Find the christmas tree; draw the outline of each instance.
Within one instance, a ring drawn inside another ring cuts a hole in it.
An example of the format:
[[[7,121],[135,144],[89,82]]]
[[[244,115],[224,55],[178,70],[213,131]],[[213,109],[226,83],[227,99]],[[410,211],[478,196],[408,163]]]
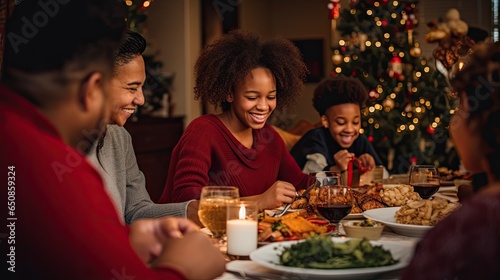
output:
[[[171,89],[174,77],[174,74],[166,75],[162,70],[163,66],[162,62],[158,61],[155,57],[158,53],[152,53],[148,50],[152,49],[150,46],[151,42],[148,41],[147,31],[144,25],[148,16],[147,11],[154,0],[125,0],[123,1],[127,8],[128,12],[127,23],[129,29],[140,34],[146,39],[148,46],[146,50],[143,54],[146,70],[146,80],[143,87],[143,91],[145,96],[145,104],[139,107],[137,113],[139,117],[142,115],[153,115],[165,117],[169,116],[171,113]]]
[[[332,25],[340,35],[341,39],[334,41],[332,60],[334,65],[331,75],[344,75],[356,77],[361,80],[370,93],[366,108],[362,110],[363,119],[362,131],[373,145],[387,168],[393,173],[404,173],[412,163],[445,166],[447,156],[445,151],[448,134],[447,128],[455,107],[455,101],[449,91],[448,79],[435,69],[433,60],[423,57],[414,30],[418,23],[417,10],[418,1],[414,0],[397,1],[393,0],[351,0],[349,8],[340,8],[340,0],[330,0],[329,6]]]

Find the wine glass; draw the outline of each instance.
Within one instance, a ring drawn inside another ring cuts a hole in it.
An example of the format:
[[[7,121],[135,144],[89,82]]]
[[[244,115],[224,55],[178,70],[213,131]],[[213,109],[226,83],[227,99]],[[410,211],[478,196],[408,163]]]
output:
[[[220,247],[225,247],[225,243],[227,212],[227,205],[232,203],[239,202],[239,189],[233,186],[204,186],[201,191],[201,193],[198,211],[199,220],[212,234],[213,238],[217,241],[216,246]]]
[[[440,186],[440,179],[439,175],[438,170],[435,166],[431,165],[415,165],[410,168],[409,183],[413,188],[415,192],[419,194],[421,198],[425,199],[429,198],[437,192]]]
[[[323,171],[319,172],[314,172],[309,174],[309,183],[312,184],[317,181],[319,187],[317,188],[315,198],[314,196],[313,203],[317,213],[329,221],[330,225],[335,227],[335,231],[331,234],[334,236],[340,236],[339,229],[340,225],[339,222],[350,213],[353,203],[353,198],[351,188],[347,186],[345,186],[339,172],[329,171]]]

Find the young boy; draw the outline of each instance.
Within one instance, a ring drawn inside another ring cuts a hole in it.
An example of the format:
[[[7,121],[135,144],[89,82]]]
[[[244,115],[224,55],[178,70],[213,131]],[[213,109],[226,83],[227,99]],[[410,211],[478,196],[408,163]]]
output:
[[[290,152],[304,173],[324,170],[337,171],[346,171],[350,160],[356,156],[368,170],[382,164],[373,147],[364,135],[360,135],[359,131],[361,127],[361,110],[368,96],[367,91],[358,79],[341,75],[323,80],[314,91],[313,102],[314,107],[321,117],[322,126],[308,131],[294,146]]]

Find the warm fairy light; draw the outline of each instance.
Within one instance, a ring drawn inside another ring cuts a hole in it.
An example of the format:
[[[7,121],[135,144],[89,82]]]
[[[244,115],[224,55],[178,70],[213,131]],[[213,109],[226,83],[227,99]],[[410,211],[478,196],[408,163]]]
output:
[[[363,72],[363,76],[366,78],[369,77],[369,73],[365,72]]]
[[[376,47],[381,47],[381,42],[377,41],[375,44]]]
[[[375,129],[378,129],[380,126],[377,122],[374,126]]]
[[[404,52],[399,52],[398,56],[402,58],[405,56]]]
[[[411,6],[411,8],[415,9],[416,5],[413,3],[409,6]]]
[[[132,6],[133,2],[131,0],[127,0],[126,2],[125,0],[126,5],[128,6]]]
[[[374,123],[374,119],[373,118],[369,118],[371,119],[368,119],[368,123],[370,124]]]
[[[418,88],[416,87],[412,87],[411,91],[414,93],[416,93],[418,90]]]
[[[393,19],[397,18],[397,14],[396,13],[392,13],[391,16]]]
[[[344,46],[345,45],[345,41],[343,40],[339,40],[339,44],[340,46]]]
[[[416,118],[415,118],[412,120],[414,124],[416,124],[420,121]]]
[[[390,34],[388,33],[384,33],[384,35],[383,35],[385,39],[389,39],[390,38]]]
[[[357,60],[358,59],[358,55],[353,55],[352,58],[353,60]]]
[[[372,41],[366,41],[365,44],[367,47],[370,47],[372,43],[370,42]]]
[[[416,127],[412,124],[410,125],[409,126],[409,130],[413,131],[415,128]]]
[[[382,24],[382,22],[380,21],[376,21],[376,25],[380,27]]]
[[[360,134],[364,134],[364,129],[362,128],[360,128],[359,131]]]
[[[376,110],[382,110],[383,106],[379,104],[375,104],[374,106]]]
[[[375,2],[373,3],[375,7],[379,7],[380,3],[379,2]]]
[[[402,131],[406,129],[406,126],[404,125],[400,125],[399,129]]]
[[[401,114],[403,117],[406,116],[406,112],[402,111],[404,112],[401,112]]]
[[[143,6],[143,7],[147,8],[150,4],[150,1],[144,1]]]
[[[383,88],[379,86],[379,88],[378,86],[376,90],[379,94],[383,93]]]
[[[351,9],[350,12],[352,15],[356,14],[356,9]]]
[[[400,133],[401,133],[401,129],[399,128],[397,128],[397,132]]]
[[[371,16],[373,13],[373,11],[372,10],[368,10],[367,9],[366,14]]]
[[[439,123],[440,122],[440,118],[438,117],[436,117],[435,120],[436,123]]]
[[[430,125],[434,128],[435,128],[439,125],[435,122],[434,122]]]
[[[420,104],[424,104],[425,103],[425,99],[421,98],[419,100]]]
[[[424,70],[425,73],[427,73],[431,70],[430,69],[429,67],[425,67]]]
[[[407,115],[408,118],[412,118],[412,116],[413,116],[411,112],[410,111]]]
[[[425,104],[426,107],[430,108],[431,106],[431,102],[430,101],[426,101]]]
[[[415,112],[417,113],[421,113],[422,112],[422,108],[421,107],[417,107],[416,109],[415,107]]]
[[[389,52],[393,52],[394,50],[394,48],[395,47],[391,46],[388,48]]]
[[[346,56],[345,56],[343,60],[344,60],[345,63],[348,63],[350,61],[350,57]]]
[[[335,70],[336,73],[341,73],[342,70],[341,67],[336,67]]]
[[[397,1],[393,1],[393,6],[395,6],[395,7],[399,5],[399,2]]]
[[[423,59],[423,60],[420,61],[421,65],[423,66],[427,64],[427,61]]]
[[[396,98],[396,94],[395,93],[391,93],[390,96],[390,98],[395,99]]]
[[[401,25],[405,25],[406,21],[403,19],[401,19],[400,22]]]
[[[450,109],[449,113],[451,114],[455,114],[455,110],[454,109]]]
[[[371,106],[369,108],[369,112],[372,113],[375,111],[375,107]]]
[[[422,74],[421,75],[421,71],[420,73],[419,71],[415,73],[415,75],[416,77],[420,78]]]

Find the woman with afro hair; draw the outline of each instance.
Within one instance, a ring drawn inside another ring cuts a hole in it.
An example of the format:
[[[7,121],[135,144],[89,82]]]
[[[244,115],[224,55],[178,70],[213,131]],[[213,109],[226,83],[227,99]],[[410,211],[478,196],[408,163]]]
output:
[[[282,139],[267,121],[275,109],[286,109],[302,93],[307,70],[299,50],[288,40],[277,37],[265,41],[249,31],[234,30],[203,50],[195,66],[195,98],[221,109],[223,113],[202,115],[190,123],[173,151],[166,184],[160,203],[179,202],[195,199],[199,199],[202,187],[209,185],[228,185],[238,187],[240,195],[244,200],[256,200],[260,210],[272,209],[293,201],[296,195],[296,189],[303,189],[307,183],[307,176],[303,173],[289,153]]]

